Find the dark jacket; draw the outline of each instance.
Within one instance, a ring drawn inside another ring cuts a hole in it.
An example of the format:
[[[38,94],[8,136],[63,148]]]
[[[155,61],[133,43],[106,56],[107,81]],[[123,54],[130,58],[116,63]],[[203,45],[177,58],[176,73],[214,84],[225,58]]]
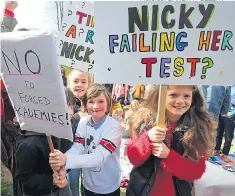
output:
[[[152,155],[144,162],[144,163],[137,167],[133,168],[133,169],[130,174],[130,179],[126,193],[127,196],[148,196],[155,180],[156,175],[159,169],[161,169],[161,164],[160,166],[161,159]],[[192,188],[193,183],[187,181],[181,180],[178,178],[174,176],[172,176],[175,188],[176,194],[176,196],[191,196]],[[186,130],[185,128],[181,128],[181,129],[174,132],[173,133],[172,137],[171,148],[173,149],[181,155],[183,155],[184,151],[182,144],[180,142]]]
[[[49,195],[54,190],[53,183],[53,172],[50,166],[49,162],[49,158],[50,150],[47,138],[45,134],[36,133],[27,131],[25,131],[22,135],[17,147],[16,156],[16,165],[15,178],[21,182],[23,188],[23,192],[28,195],[38,196],[43,195]],[[55,149],[58,149],[64,153],[71,148],[73,142],[65,139],[61,139],[54,137],[52,137],[53,144]],[[78,114],[75,114],[71,121],[72,129],[74,134],[75,134],[80,118]]]
[[[33,195],[38,196],[43,195],[47,195],[51,193],[53,185],[53,172],[50,166],[49,162],[49,158],[50,150],[47,138],[45,134],[42,134],[30,132],[26,132],[22,137],[22,138],[19,142],[16,153],[16,165],[15,178],[21,182],[24,193],[28,195]]]

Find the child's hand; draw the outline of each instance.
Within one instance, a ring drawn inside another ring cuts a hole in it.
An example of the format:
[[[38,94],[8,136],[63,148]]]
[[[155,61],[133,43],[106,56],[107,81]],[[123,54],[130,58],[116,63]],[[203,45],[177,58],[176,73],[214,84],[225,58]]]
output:
[[[67,173],[64,167],[65,166],[61,167],[58,171],[54,171],[53,177],[53,181],[55,185],[56,185],[60,188],[64,188],[67,184],[68,182],[66,177],[66,173]]]
[[[65,154],[64,154],[60,151],[55,149],[54,152],[55,153],[50,153],[49,163],[50,163],[52,169],[54,170],[58,170],[63,166],[64,166],[66,162],[66,158],[67,158]]]
[[[68,182],[66,178],[66,176],[64,179],[60,179],[56,178],[53,176],[53,183],[60,188],[64,188],[67,184]]]
[[[161,142],[165,139],[167,130],[166,128],[163,128],[156,126],[152,128],[151,128],[147,133],[149,137],[152,142]]]
[[[231,112],[228,112],[227,115],[229,118],[232,116]]]
[[[54,178],[56,178],[58,180],[62,180],[67,177],[66,176],[67,173],[63,165],[59,170],[55,171],[57,170],[53,170],[53,174],[54,172],[53,177]]]
[[[153,144],[152,153],[153,155],[160,158],[167,158],[169,154],[170,151],[168,147],[162,142],[160,143],[153,143],[152,146]]]

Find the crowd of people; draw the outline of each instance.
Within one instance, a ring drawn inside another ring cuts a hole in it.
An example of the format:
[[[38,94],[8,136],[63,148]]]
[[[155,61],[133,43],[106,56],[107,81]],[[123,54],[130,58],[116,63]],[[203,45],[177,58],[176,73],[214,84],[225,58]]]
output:
[[[194,181],[201,178],[205,171],[207,158],[213,155],[218,155],[226,159],[229,153],[234,135],[235,103],[235,86],[211,86],[171,85],[167,86],[166,105],[166,114],[165,127],[159,127],[156,122],[158,107],[159,86],[150,84],[97,84],[92,82],[90,74],[79,70],[74,69],[66,76],[64,68],[61,72],[74,138],[73,142],[61,138],[51,137],[55,150],[51,152],[46,135],[28,130],[21,130],[15,116],[14,110],[8,96],[3,80],[1,78],[1,161],[12,173],[14,181],[13,185],[14,195],[35,196],[76,196],[80,195],[89,196],[99,195],[114,196],[120,196],[120,186],[125,186],[127,196],[173,196],[177,195],[188,196],[193,194]],[[11,1],[6,3],[4,15],[1,24],[1,32],[11,32],[17,23],[14,17],[14,11],[19,4]],[[124,156],[133,167],[125,178],[125,182],[121,185],[122,173],[120,160]],[[223,134],[226,140],[221,151]],[[120,153],[125,140],[124,153]],[[213,136],[217,133],[216,140]]]

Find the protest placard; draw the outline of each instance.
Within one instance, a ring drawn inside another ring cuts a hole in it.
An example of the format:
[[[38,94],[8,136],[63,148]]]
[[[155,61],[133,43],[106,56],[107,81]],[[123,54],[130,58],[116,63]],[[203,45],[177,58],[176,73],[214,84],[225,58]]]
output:
[[[61,65],[65,65],[69,67],[78,69],[87,72],[92,72],[94,64],[94,8],[94,4],[90,2],[75,1],[71,1],[64,10],[63,15],[63,21],[60,33],[57,40],[57,52],[59,56],[59,62]]]
[[[95,2],[96,32],[96,50],[95,57],[96,65],[94,68],[96,82],[103,83],[116,83],[173,84],[194,84],[231,85],[235,78],[234,72],[230,70],[235,66],[233,47],[235,46],[235,39],[233,35],[235,31],[235,26],[232,19],[235,17],[235,2],[175,2],[164,1],[132,2]]]
[[[22,130],[25,130],[42,133],[68,139],[72,141],[73,137],[71,127],[63,84],[55,46],[52,34],[50,33],[35,31],[28,31],[26,32],[17,32],[1,34],[1,72],[8,93]]]

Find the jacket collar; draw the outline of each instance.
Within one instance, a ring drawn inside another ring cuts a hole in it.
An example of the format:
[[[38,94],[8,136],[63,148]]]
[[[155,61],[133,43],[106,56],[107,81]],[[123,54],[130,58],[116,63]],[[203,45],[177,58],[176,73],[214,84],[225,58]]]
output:
[[[96,123],[93,122],[95,121],[93,121],[91,116],[87,123],[88,126],[92,127],[96,130],[103,124],[106,119],[106,114],[101,120]]]

